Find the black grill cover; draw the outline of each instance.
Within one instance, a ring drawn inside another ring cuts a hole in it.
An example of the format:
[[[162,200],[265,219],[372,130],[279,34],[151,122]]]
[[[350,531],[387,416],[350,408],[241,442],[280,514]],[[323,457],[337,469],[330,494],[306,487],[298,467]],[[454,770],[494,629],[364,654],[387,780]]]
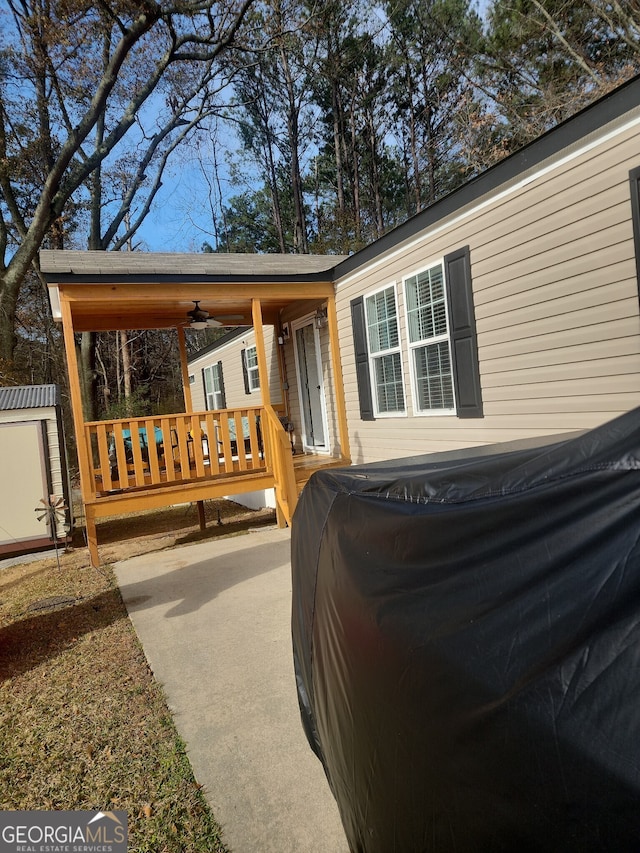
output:
[[[640,413],[639,409],[589,433],[550,445],[507,450],[499,446],[315,473],[301,496],[292,528],[293,650],[302,720],[309,743],[321,761],[339,808],[351,853],[432,853],[640,851]]]

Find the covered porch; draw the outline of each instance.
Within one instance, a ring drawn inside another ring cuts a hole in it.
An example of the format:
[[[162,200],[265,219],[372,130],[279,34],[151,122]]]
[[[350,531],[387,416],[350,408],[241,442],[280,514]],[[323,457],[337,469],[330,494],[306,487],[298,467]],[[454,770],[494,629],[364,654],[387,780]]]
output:
[[[278,524],[291,524],[300,488],[316,467],[350,464],[350,456],[331,269],[342,259],[336,256],[107,253],[103,252],[41,251],[40,262],[48,283],[54,317],[62,323],[69,374],[71,401],[91,563],[99,565],[96,519],[186,502],[198,502],[204,526],[203,500],[274,488]],[[79,332],[154,329],[174,328],[178,337],[184,394],[184,412],[107,421],[85,421],[75,337]],[[295,456],[282,418],[272,404],[264,334],[266,325],[280,330],[283,317],[303,316],[319,309],[326,314],[331,402],[335,417],[335,433],[331,454]],[[259,405],[194,411],[190,386],[185,335],[189,334],[191,310],[197,300],[217,325],[253,327],[261,392]]]

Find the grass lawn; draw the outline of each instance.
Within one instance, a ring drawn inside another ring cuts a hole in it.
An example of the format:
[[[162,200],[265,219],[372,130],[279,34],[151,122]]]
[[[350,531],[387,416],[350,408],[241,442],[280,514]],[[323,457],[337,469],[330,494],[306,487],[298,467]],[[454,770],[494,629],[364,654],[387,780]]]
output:
[[[226,852],[219,829],[196,780],[170,714],[160,685],[155,681],[126,612],[110,568],[91,569],[85,548],[62,555],[60,569],[54,556],[0,570],[0,810],[127,810],[130,851],[137,853]],[[164,540],[159,532],[137,549],[148,550]],[[233,533],[232,522],[217,532]],[[166,515],[175,526],[175,515]]]

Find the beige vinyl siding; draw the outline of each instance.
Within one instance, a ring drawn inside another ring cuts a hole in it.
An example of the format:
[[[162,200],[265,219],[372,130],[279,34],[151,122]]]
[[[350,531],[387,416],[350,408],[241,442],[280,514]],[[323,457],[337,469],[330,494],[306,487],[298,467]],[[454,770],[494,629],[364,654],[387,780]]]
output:
[[[354,274],[337,283],[337,304],[352,455],[355,462],[406,456],[433,451],[592,428],[640,404],[640,325],[628,172],[640,164],[640,130],[637,125],[555,167],[538,169],[508,193],[498,189],[490,198],[438,225]],[[477,327],[484,419],[461,419],[454,416],[415,416],[408,361],[408,337],[405,323],[403,279],[465,245],[469,245]],[[360,421],[350,314],[350,300],[395,282],[398,301],[408,416]]]
[[[290,436],[297,454],[302,451],[302,439],[300,405],[297,381],[295,357],[294,351],[295,339],[292,323],[301,316],[300,309],[294,306],[290,306],[281,312],[281,324],[289,324],[289,337],[283,339],[282,354],[284,366],[284,378],[288,385],[288,389],[284,395],[284,409],[283,413],[287,420],[294,425],[294,431]],[[308,314],[308,309],[304,309],[304,314]]]
[[[195,358],[189,362],[189,373],[195,374],[195,383],[191,386],[194,411],[206,411],[206,402],[202,372],[203,368],[222,362],[222,368],[227,408],[231,409],[262,405],[262,394],[259,389],[249,395],[245,393],[244,379],[242,365],[242,350],[255,345],[255,335],[253,329],[249,329],[246,333],[200,357]],[[274,327],[264,326],[264,333],[271,402],[276,409],[282,406],[282,386],[278,361],[277,342]]]
[[[279,410],[282,406],[283,401],[282,384],[279,361],[277,335],[276,331],[273,326],[264,327],[265,346],[269,377],[269,381],[271,404],[275,409]]]
[[[296,368],[294,350],[294,335],[292,330],[289,340],[284,342],[283,349],[283,354],[285,366],[285,373],[288,384],[287,401],[287,410],[286,414],[289,421],[294,424],[294,428],[293,439],[296,452],[301,452],[302,448],[301,437],[301,425],[300,404],[296,372]]]
[[[502,386],[512,387],[518,384],[526,385],[539,380],[541,366],[545,368],[545,378],[547,382],[560,381],[570,382],[575,378],[602,376],[611,376],[623,371],[627,375],[632,375],[637,372],[639,360],[637,349],[636,334],[625,337],[620,337],[613,341],[606,340],[590,342],[581,346],[557,348],[543,353],[535,351],[506,359],[497,357],[487,363],[487,368],[483,373],[483,388]]]
[[[202,369],[205,365],[204,363],[197,367],[191,362],[188,373],[195,376],[194,382],[190,386],[193,411],[197,412],[206,410],[206,402],[204,384],[203,380]]]
[[[329,452],[336,456],[340,454],[339,429],[337,417],[337,409],[335,403],[335,396],[332,392],[334,385],[334,375],[331,362],[330,339],[328,325],[318,331],[319,332],[322,366],[327,419]]]
[[[248,395],[245,392],[242,362],[242,350],[250,346],[255,346],[255,336],[252,330],[241,338],[234,341],[218,353],[218,360],[222,361],[223,375],[227,408],[233,409],[250,405],[262,405],[262,394],[261,390]],[[265,344],[268,354],[269,350],[266,344],[266,333],[265,335]]]

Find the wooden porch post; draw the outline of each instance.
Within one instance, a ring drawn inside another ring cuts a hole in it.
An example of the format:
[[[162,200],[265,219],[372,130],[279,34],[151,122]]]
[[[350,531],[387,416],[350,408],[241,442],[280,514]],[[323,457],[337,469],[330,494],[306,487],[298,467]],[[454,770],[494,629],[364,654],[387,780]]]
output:
[[[184,402],[186,413],[193,413],[193,405],[189,379],[188,362],[188,357],[186,347],[186,342],[184,328],[178,325],[177,329],[180,355]],[[206,531],[206,521],[204,501],[197,501],[197,507],[199,523],[199,527],[201,531]]]
[[[181,326],[177,327],[181,365],[185,410],[186,413],[193,413],[193,406],[189,380],[188,363],[184,328]]]
[[[331,359],[334,382],[334,392],[340,441],[341,456],[347,461],[351,461],[344,390],[344,384],[340,358],[337,315],[334,295],[330,295],[327,299],[327,314],[329,330]]]
[[[95,518],[92,506],[87,506],[87,497],[93,494],[94,487],[92,473],[91,448],[87,445],[85,433],[82,399],[78,364],[76,352],[72,317],[69,302],[61,292],[60,299],[64,341],[68,370],[71,401],[81,486],[81,491],[84,507],[86,532],[91,564],[96,568],[100,563],[97,544],[97,536]]]
[[[263,407],[270,407],[271,403],[270,398],[269,378],[266,357],[262,313],[260,300],[252,298],[252,316],[256,346],[262,403]],[[279,457],[280,451],[277,440],[269,441],[268,452],[272,455],[271,464],[278,467],[276,459]],[[279,527],[286,527],[286,521],[276,499],[276,515]],[[287,492],[287,486],[283,484],[282,488]],[[284,497],[288,499],[288,493]]]
[[[252,299],[252,315],[256,346],[261,394],[263,407],[272,405],[270,399],[269,378],[266,357],[261,305],[260,300],[256,299]]]

